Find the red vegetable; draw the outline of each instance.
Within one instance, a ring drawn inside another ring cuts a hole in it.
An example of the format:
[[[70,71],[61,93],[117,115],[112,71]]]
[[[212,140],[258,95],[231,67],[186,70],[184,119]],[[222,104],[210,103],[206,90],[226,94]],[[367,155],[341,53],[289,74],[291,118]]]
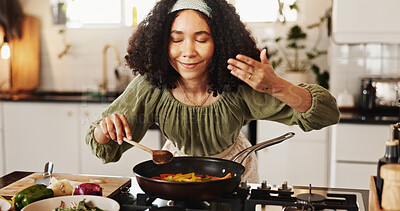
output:
[[[73,195],[95,195],[102,196],[102,188],[100,185],[93,183],[83,183],[79,185],[75,188]]]

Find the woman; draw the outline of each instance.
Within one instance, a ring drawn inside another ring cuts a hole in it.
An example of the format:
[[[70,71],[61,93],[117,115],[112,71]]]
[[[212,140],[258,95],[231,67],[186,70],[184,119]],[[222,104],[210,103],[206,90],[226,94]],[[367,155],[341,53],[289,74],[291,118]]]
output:
[[[239,131],[252,120],[271,120],[290,125],[297,124],[305,131],[322,128],[337,123],[339,115],[335,99],[323,88],[317,85],[294,85],[276,75],[266,56],[266,50],[259,51],[254,40],[241,21],[234,8],[223,0],[160,0],[146,19],[140,24],[130,40],[126,62],[133,72],[139,74],[129,85],[121,96],[112,103],[102,114],[102,118],[97,121],[101,126],[101,130],[90,127],[86,140],[95,154],[105,162],[114,162],[119,160],[122,153],[132,146],[122,141],[123,137],[139,142],[151,124],[157,124],[168,141],[164,147],[177,155],[211,156],[229,159],[240,150],[249,146],[249,142]],[[254,153],[245,162],[246,171],[242,178],[252,182],[258,182],[257,161]]]

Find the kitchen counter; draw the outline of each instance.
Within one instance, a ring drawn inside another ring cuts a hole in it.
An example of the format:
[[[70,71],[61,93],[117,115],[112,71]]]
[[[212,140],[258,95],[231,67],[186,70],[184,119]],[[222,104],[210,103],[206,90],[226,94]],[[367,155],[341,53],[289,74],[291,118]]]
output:
[[[35,102],[60,102],[93,103],[110,103],[114,101],[121,93],[113,92],[107,93],[106,95],[102,95],[98,93],[93,93],[71,92],[33,92],[29,93],[21,93],[17,94],[5,93],[0,93],[0,101],[12,101]]]
[[[131,204],[133,203],[135,199],[134,195],[129,192],[129,188],[133,189],[137,189],[139,186],[136,184],[131,184],[131,186],[123,187],[120,188],[120,192],[113,196],[112,198],[118,202],[121,206],[124,204]],[[15,171],[1,177],[0,178],[0,189],[17,181],[21,179],[34,173],[34,172],[19,171]],[[11,200],[11,197],[7,196],[3,196],[6,200]],[[138,191],[134,192],[130,192],[135,193]],[[133,180],[131,181],[135,181],[137,180]],[[135,178],[130,178],[133,179]]]
[[[126,205],[127,207],[133,203],[136,199],[135,197],[137,193],[143,193],[137,183],[134,177],[132,177],[132,182],[131,187],[129,192],[125,192],[126,189],[122,190],[121,188],[121,192],[114,196],[113,199],[114,199],[119,202],[121,206],[121,210],[132,210],[130,209],[124,209]],[[4,187],[33,173],[33,172],[16,171],[11,173],[10,173],[1,177],[0,178],[0,188]],[[361,194],[363,199],[363,203],[366,205],[365,209],[368,210],[369,196],[369,192],[368,190],[350,189],[332,188],[328,188],[327,190],[332,191],[344,191],[357,192]],[[256,186],[253,187],[258,186],[258,184],[252,184]],[[308,186],[303,188],[308,189]],[[296,188],[301,188],[301,186],[300,186]],[[317,186],[315,189],[319,189]]]
[[[97,93],[66,92],[37,92],[17,94],[3,93],[0,92],[0,101],[41,102],[47,102],[90,103],[110,103],[114,101],[121,93],[111,92],[106,95],[101,95]],[[385,108],[377,109],[374,111],[362,111],[356,108],[351,109],[340,109],[341,113],[340,119],[340,123],[372,124],[396,124],[399,120],[399,108]]]
[[[373,111],[362,111],[358,109],[340,109],[341,114],[340,115],[340,123],[344,123],[367,124],[379,124],[383,125],[394,124],[398,122],[399,122],[399,109],[397,108],[380,108],[382,109],[377,109]]]

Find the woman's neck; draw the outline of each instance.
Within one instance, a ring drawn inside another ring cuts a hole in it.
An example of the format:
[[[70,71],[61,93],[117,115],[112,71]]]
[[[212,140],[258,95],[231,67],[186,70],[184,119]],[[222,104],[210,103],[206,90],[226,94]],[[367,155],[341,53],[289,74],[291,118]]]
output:
[[[182,78],[177,79],[177,83],[178,89],[174,89],[172,93],[177,100],[185,104],[196,106],[202,106],[207,105],[215,101],[215,99],[210,98],[211,94],[211,93],[208,92],[208,81],[209,83],[208,77],[203,80],[195,79],[197,80],[190,80]]]
[[[180,84],[187,94],[195,95],[201,93],[207,92],[208,88],[209,79],[208,78],[192,80],[189,79],[179,78],[179,82],[178,87]]]

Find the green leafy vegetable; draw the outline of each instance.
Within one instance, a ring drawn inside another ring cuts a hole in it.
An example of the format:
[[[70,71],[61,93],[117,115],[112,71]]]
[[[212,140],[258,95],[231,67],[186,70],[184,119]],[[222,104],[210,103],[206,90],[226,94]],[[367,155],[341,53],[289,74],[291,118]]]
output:
[[[67,208],[64,207],[64,203],[62,203],[60,207],[55,208],[54,211],[103,211],[103,210],[97,207],[89,205],[89,204],[85,202],[85,199],[84,199],[81,201],[76,205],[76,203],[73,203],[71,207]]]

